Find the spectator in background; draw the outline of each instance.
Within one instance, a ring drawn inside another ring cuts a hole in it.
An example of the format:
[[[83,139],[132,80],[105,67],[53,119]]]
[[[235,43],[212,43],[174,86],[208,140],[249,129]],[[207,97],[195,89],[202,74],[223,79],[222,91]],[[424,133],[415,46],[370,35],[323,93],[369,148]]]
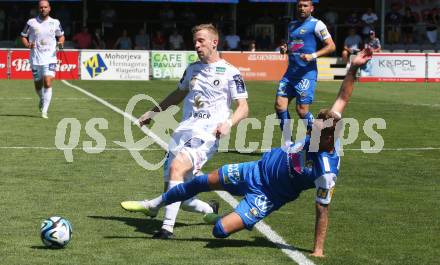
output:
[[[350,28],[349,30],[349,34],[346,38],[344,42],[344,48],[342,52],[342,59],[345,64],[347,64],[351,55],[355,55],[356,54],[361,50],[362,44],[362,38],[356,33],[356,29],[354,28]]]
[[[389,44],[396,44],[400,42],[400,38],[401,22],[402,16],[399,11],[400,7],[399,3],[394,3],[392,4],[391,11],[386,14],[386,22],[387,40]]]
[[[376,37],[375,31],[371,30],[369,34],[369,38],[366,40],[365,44],[365,48],[369,48],[371,49],[373,53],[377,53],[381,52],[381,46],[379,38]]]
[[[133,49],[132,48],[132,43],[131,39],[128,35],[128,31],[125,29],[123,29],[122,34],[117,40],[114,45],[114,49],[129,50]]]
[[[162,31],[161,30],[157,30],[152,40],[152,46],[153,50],[165,50],[166,40],[164,36]]]
[[[169,44],[169,48],[172,50],[182,50],[184,47],[184,42],[183,38],[181,34],[179,34],[177,29],[174,29],[172,34],[170,35],[168,40]]]
[[[272,42],[267,30],[261,30],[256,38],[256,45],[258,50],[260,50],[265,51],[270,50],[271,42]]]
[[[234,51],[239,51],[241,47],[240,46],[240,37],[232,32],[232,30],[230,30],[228,35],[226,35],[224,40],[225,40],[224,44],[226,45],[225,50]]]
[[[248,50],[252,52],[255,52],[256,50],[256,41],[251,41],[249,45],[249,49]]]
[[[426,26],[426,35],[428,39],[430,44],[436,44],[437,40],[437,23],[438,23],[437,19],[438,17],[434,8],[431,12],[426,12],[424,18]]]
[[[402,18],[402,25],[401,32],[402,30],[403,43],[407,45],[412,44],[413,44],[414,40],[413,38],[414,30],[414,26],[417,22],[415,15],[414,15],[409,7],[406,7],[404,16]]]
[[[381,51],[381,46],[380,41],[376,36],[375,31],[371,30],[369,36],[369,37],[365,42],[365,48],[367,48],[371,49],[371,52],[376,53],[380,53]],[[372,64],[371,60],[365,64],[360,67],[361,75],[362,76],[371,76]]]
[[[277,47],[275,49],[276,52],[280,52],[282,47],[283,47],[288,44],[287,43],[283,38],[279,43]]]
[[[137,50],[149,50],[150,48],[150,39],[143,28],[141,28],[138,33],[135,37],[135,45],[134,49]]]
[[[363,14],[361,19],[363,23],[363,26],[362,33],[365,39],[366,39],[369,37],[369,33],[370,31],[375,29],[375,25],[378,20],[378,19],[377,15],[373,12],[372,8],[367,8],[367,9],[366,13]]]
[[[92,47],[95,49],[105,49],[106,46],[104,40],[103,40],[100,28],[95,28],[94,34],[92,36]]]
[[[82,27],[82,31],[78,33],[73,37],[72,41],[76,42],[75,43],[75,47],[79,49],[88,49],[92,47],[92,35],[89,33],[88,28],[89,27],[86,26]]]

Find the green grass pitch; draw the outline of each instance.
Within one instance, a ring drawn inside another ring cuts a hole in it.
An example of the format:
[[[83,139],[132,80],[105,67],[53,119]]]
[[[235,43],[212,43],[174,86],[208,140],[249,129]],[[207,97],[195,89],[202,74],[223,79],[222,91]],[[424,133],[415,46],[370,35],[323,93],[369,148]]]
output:
[[[32,81],[0,81],[0,264],[222,264],[294,264],[291,260],[261,234],[256,231],[238,233],[225,240],[214,239],[211,234],[211,227],[203,224],[200,215],[181,211],[175,229],[176,239],[168,241],[151,240],[151,234],[162,225],[160,219],[148,219],[141,215],[124,212],[119,206],[121,200],[150,198],[159,194],[163,189],[162,170],[147,171],[137,165],[127,150],[119,150],[114,141],[124,141],[123,120],[121,115],[58,81],[53,84],[54,92],[48,120],[41,119],[37,110],[37,97],[33,90]],[[437,264],[440,245],[440,124],[440,84],[369,83],[357,84],[351,101],[343,116],[356,118],[360,124],[361,131],[356,141],[345,149],[359,149],[362,141],[369,140],[361,128],[366,119],[377,117],[385,119],[387,130],[377,130],[384,139],[386,150],[376,154],[367,154],[357,150],[346,150],[331,207],[325,259],[311,259],[317,264]],[[264,220],[289,243],[307,255],[313,246],[314,218],[314,193],[312,189]],[[72,82],[124,110],[129,98],[140,93],[148,94],[159,101],[176,86],[176,81],[122,82],[76,81]],[[42,220],[53,215],[60,215],[70,220],[74,230],[73,239],[64,250],[52,250],[44,248],[39,237],[39,227]],[[250,116],[262,120],[273,111],[275,82],[248,82]],[[62,151],[55,149],[55,135],[58,122],[67,117],[79,119],[81,130],[78,147],[73,152],[73,163],[66,162]],[[85,132],[86,122],[95,117],[108,119],[108,129],[98,130],[105,136],[107,148],[114,148],[97,154],[90,154],[81,150],[83,141],[93,141]],[[314,113],[332,104],[340,84],[336,82],[319,82],[312,109]],[[259,154],[217,153],[204,169],[206,173],[223,164],[256,160]],[[164,152],[160,150],[142,151],[145,160],[156,161],[164,156]],[[256,141],[262,138],[262,130],[248,130],[248,141]],[[138,116],[149,108],[148,104],[138,104],[133,115]],[[225,202],[221,202],[221,212],[225,213],[232,210]],[[199,196],[203,199],[219,198],[213,192]],[[278,128],[275,128],[274,147],[280,142]],[[136,138],[140,139],[144,134],[132,126]],[[432,150],[416,149],[432,146]],[[401,150],[397,148],[417,148],[413,150]]]

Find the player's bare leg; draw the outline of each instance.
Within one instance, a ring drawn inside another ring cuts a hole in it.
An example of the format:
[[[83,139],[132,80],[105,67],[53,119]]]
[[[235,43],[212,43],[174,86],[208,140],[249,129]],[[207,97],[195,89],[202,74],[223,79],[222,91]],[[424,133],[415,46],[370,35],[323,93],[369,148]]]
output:
[[[297,104],[296,107],[296,111],[300,119],[306,120],[308,122],[305,124],[308,129],[311,129],[313,122],[314,118],[313,114],[309,111],[309,104]]]
[[[243,230],[245,226],[241,218],[237,213],[233,212],[221,218],[220,221],[224,234],[224,235],[228,236],[233,233]],[[216,227],[215,226],[214,231],[218,228]],[[214,234],[217,238],[218,236]]]
[[[34,81],[35,90],[39,98],[39,109],[40,113],[42,111],[43,103],[43,80],[36,80],[38,81]]]

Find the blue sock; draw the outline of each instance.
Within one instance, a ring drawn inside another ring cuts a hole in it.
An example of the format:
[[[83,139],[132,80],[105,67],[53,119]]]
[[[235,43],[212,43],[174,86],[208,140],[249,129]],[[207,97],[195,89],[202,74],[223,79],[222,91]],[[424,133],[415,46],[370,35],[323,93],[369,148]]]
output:
[[[167,192],[163,193],[162,198],[163,202],[168,205],[169,204],[180,201],[184,201],[195,196],[197,194],[203,192],[210,191],[208,183],[208,175],[206,174],[201,176],[196,177],[191,180],[178,185],[174,187]]]
[[[277,110],[277,118],[280,119],[280,126],[282,132],[284,127],[285,122],[291,118],[289,113],[288,110],[285,110],[283,111],[278,112]]]
[[[310,130],[312,129],[313,121],[314,121],[314,117],[312,113],[310,112],[309,112],[305,114],[304,119],[307,120],[307,129]]]

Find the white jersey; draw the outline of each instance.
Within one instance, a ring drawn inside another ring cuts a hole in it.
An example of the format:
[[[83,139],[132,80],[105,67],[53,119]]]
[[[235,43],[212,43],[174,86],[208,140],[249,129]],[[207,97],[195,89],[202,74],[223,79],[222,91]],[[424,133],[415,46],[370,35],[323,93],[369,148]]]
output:
[[[49,17],[43,21],[39,17],[35,17],[28,20],[26,25],[21,34],[24,37],[28,37],[30,43],[35,43],[35,48],[31,49],[30,56],[30,61],[32,65],[45,65],[50,64],[57,63],[56,52],[57,41],[56,38],[65,35],[61,27],[59,20]]]
[[[175,131],[190,130],[196,133],[212,133],[219,124],[224,122],[230,117],[232,100],[248,97],[245,84],[240,74],[239,70],[224,60],[219,61],[211,64],[204,64],[200,62],[196,62],[188,66],[177,87],[182,90],[190,90],[184,101],[184,108],[182,121]]]

